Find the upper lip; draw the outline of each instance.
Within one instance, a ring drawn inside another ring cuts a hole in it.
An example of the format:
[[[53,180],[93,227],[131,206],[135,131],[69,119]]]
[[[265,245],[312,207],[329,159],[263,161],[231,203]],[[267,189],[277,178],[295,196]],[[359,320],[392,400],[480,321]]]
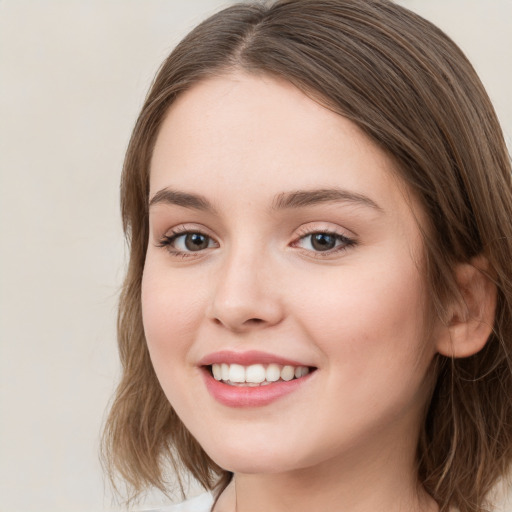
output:
[[[253,350],[242,352],[238,352],[227,350],[222,350],[205,356],[198,363],[199,366],[209,366],[213,364],[219,364],[223,363],[230,364],[238,364],[244,366],[249,366],[255,364],[272,364],[296,366],[311,366],[292,359],[260,351]]]

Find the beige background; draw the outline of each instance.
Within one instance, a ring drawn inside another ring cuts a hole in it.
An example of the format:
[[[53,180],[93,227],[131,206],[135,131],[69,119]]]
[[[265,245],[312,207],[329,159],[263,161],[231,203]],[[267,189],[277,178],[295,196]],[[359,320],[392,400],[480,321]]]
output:
[[[205,16],[228,2],[211,0],[0,0],[0,439],[0,511],[53,512],[114,510],[108,491],[105,495],[97,454],[98,433],[118,369],[115,341],[115,307],[125,259],[118,208],[118,178],[129,134],[155,70],[179,38]],[[512,134],[512,0],[401,0],[403,4],[435,21],[460,44],[474,63],[490,93],[510,142]],[[146,503],[158,503],[152,497]]]

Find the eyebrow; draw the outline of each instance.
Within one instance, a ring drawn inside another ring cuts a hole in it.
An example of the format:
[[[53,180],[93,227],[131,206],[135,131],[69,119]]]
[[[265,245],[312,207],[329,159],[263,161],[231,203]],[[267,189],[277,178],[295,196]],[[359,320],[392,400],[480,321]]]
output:
[[[301,190],[281,193],[276,196],[270,209],[274,210],[293,209],[317,205],[317,204],[345,202],[358,204],[364,206],[383,212],[383,209],[375,202],[367,196],[347,190],[336,188],[331,188],[327,189]],[[211,202],[205,197],[199,194],[195,194],[164,188],[155,193],[149,203],[149,207],[158,204],[167,204],[180,206],[186,208],[209,212],[216,213],[216,210]]]
[[[330,188],[328,189],[302,190],[279,194],[275,199],[272,205],[272,209],[290,209],[316,205],[316,204],[329,203],[346,202],[353,203],[368,207],[383,212],[383,210],[375,201],[364,195],[350,191],[338,188]]]
[[[203,196],[164,188],[155,193],[155,194],[151,199],[149,203],[149,207],[158,204],[167,204],[180,206],[186,208],[215,213],[215,209],[211,203]]]

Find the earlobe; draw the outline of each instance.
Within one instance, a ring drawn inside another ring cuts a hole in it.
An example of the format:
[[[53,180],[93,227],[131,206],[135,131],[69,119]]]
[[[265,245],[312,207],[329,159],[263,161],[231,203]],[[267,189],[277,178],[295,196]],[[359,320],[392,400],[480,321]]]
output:
[[[479,256],[471,260],[471,262],[458,265],[455,272],[457,284],[460,294],[448,308],[447,320],[437,340],[437,351],[444,356],[459,358],[468,357],[477,353],[484,347],[492,331],[494,322],[497,298],[496,286],[486,272],[489,266],[486,258]]]

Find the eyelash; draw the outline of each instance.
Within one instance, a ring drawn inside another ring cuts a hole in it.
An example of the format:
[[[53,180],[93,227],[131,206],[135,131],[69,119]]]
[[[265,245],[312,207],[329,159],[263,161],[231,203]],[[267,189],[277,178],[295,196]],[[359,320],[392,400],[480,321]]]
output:
[[[336,243],[340,243],[340,245],[331,249],[324,251],[304,250],[311,254],[316,258],[325,258],[344,251],[357,244],[356,240],[331,230],[322,230],[317,229],[313,230],[305,230],[299,234],[298,239],[290,245],[297,248],[299,242],[314,235],[326,235],[334,238]],[[177,239],[184,236],[194,234],[200,235],[206,237],[209,241],[213,241],[212,237],[200,230],[196,229],[191,229],[184,226],[175,228],[168,234],[164,235],[157,245],[157,247],[164,248],[174,257],[185,259],[191,257],[196,257],[206,249],[201,249],[197,251],[186,251],[176,250],[173,246]]]
[[[308,237],[312,237],[314,235],[325,235],[334,238],[335,244],[339,244],[339,245],[325,251],[305,250],[315,258],[326,258],[345,251],[357,244],[356,240],[329,229],[314,229],[312,230],[307,228],[302,231],[300,230],[298,240],[292,243],[292,247],[297,247],[300,242]],[[310,245],[313,243],[310,240]]]
[[[156,247],[164,248],[174,257],[185,259],[186,258],[196,256],[203,251],[193,251],[185,252],[187,251],[176,250],[173,246],[177,239],[191,234],[195,234],[202,235],[210,240],[214,239],[202,231],[197,229],[191,229],[185,226],[180,226],[182,227],[173,228],[170,234],[164,235],[158,243]]]

